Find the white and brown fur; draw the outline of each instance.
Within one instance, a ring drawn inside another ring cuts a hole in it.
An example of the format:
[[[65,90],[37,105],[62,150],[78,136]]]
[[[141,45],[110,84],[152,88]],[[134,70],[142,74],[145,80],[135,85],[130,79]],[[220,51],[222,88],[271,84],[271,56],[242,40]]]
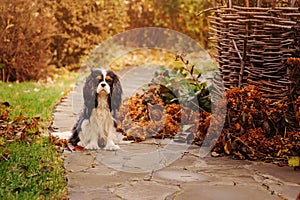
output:
[[[117,150],[121,148],[116,143],[115,145],[117,139],[114,125],[114,121],[117,115],[117,112],[120,106],[122,98],[122,88],[118,76],[113,72],[109,70],[98,69],[94,69],[89,76],[88,76],[83,89],[84,106],[82,114],[72,130],[72,137],[68,140],[75,146],[79,145],[87,149],[99,149],[103,148],[106,150]]]

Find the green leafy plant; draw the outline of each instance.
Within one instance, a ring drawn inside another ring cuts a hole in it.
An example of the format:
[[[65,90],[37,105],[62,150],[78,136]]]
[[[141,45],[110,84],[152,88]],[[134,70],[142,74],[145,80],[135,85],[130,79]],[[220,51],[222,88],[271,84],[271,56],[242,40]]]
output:
[[[177,56],[175,60],[179,60],[183,64],[168,71],[165,67],[161,67],[159,71],[155,73],[155,77],[150,85],[158,85],[159,94],[166,104],[171,103],[178,103],[183,104],[192,108],[201,110],[210,111],[211,103],[210,95],[208,86],[206,82],[200,81],[201,74],[195,66],[190,64],[188,60],[186,60],[181,56]]]

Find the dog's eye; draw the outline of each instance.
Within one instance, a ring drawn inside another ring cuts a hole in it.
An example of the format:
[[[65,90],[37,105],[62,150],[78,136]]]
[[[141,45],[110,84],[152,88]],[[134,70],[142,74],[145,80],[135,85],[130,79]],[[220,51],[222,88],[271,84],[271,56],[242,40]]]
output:
[[[97,79],[100,81],[104,80],[103,79],[103,77],[101,76],[97,76]]]
[[[105,79],[106,82],[108,83],[112,83],[112,81],[113,81],[111,77],[107,76]]]

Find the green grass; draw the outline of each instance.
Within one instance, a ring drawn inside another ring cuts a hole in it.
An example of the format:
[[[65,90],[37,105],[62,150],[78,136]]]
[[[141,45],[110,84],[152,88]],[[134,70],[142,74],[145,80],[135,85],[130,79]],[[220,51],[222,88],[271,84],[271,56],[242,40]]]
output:
[[[40,140],[29,145],[24,142],[16,142],[10,143],[1,148],[0,147],[0,152],[2,156],[0,159],[0,178],[1,182],[0,189],[0,199],[5,199],[9,200],[14,199],[26,200],[37,199],[63,199],[66,194],[66,187],[65,172],[63,165],[62,155],[55,150],[53,145],[45,138],[40,139]]]
[[[65,93],[74,79],[68,77],[64,77],[53,84],[41,83],[28,82],[20,83],[6,83],[0,82],[0,102],[8,102],[12,106],[12,110],[10,112],[10,116],[13,118],[17,116],[21,113],[27,117],[39,117],[43,121],[51,121],[52,109],[53,107]]]
[[[29,139],[32,135],[26,135],[24,141],[19,140],[11,141],[6,141],[4,135],[0,145],[0,199],[65,199],[67,194],[65,174],[65,170],[63,166],[63,158],[61,153],[57,151],[45,136],[36,137]],[[70,89],[70,84],[75,83],[75,74],[66,73],[53,83],[36,83],[32,82],[16,83],[6,83],[0,82],[0,102],[8,102],[11,106],[9,110],[9,115],[12,121],[21,114],[28,118],[37,117],[43,133],[47,133],[47,126],[51,124],[53,108],[60,100]]]

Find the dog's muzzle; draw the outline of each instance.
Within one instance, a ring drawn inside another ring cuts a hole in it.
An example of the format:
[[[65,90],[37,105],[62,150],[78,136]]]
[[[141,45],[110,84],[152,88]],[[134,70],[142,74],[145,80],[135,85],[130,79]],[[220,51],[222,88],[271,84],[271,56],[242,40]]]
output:
[[[110,93],[110,89],[109,85],[105,82],[100,82],[97,88],[97,93],[104,92],[108,94]]]

